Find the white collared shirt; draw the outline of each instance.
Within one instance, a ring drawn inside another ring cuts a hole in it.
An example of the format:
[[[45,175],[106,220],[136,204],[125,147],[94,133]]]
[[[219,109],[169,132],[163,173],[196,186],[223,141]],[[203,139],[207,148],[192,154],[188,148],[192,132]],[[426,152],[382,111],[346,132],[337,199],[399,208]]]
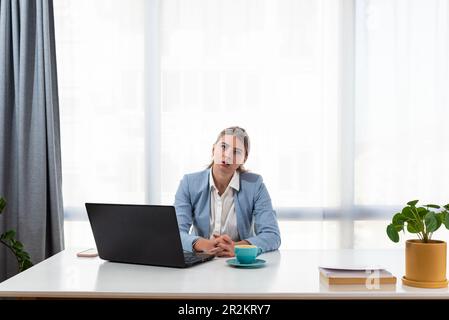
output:
[[[238,170],[235,172],[228,185],[224,193],[220,196],[214,182],[212,173],[212,169],[210,169],[209,176],[209,181],[211,196],[211,201],[210,206],[211,210],[210,215],[210,239],[214,239],[213,234],[228,234],[233,241],[240,241],[240,240],[237,228],[237,223],[234,200],[234,192],[238,192],[240,187],[240,179]]]

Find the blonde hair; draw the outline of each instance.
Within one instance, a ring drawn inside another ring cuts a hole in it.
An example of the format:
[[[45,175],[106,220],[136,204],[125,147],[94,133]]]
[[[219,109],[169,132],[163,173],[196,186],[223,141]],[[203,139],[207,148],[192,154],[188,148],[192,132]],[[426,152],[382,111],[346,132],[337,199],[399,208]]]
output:
[[[245,150],[245,156],[244,161],[246,161],[248,157],[250,149],[250,141],[249,136],[246,131],[242,128],[237,126],[233,126],[222,130],[219,134],[214,144],[216,144],[223,136],[228,135],[236,136],[238,138],[243,142]],[[241,164],[237,169],[237,171],[241,172],[245,172],[249,170],[245,169],[243,164]],[[210,164],[209,164],[207,168],[211,168],[214,164],[214,160],[212,160]]]

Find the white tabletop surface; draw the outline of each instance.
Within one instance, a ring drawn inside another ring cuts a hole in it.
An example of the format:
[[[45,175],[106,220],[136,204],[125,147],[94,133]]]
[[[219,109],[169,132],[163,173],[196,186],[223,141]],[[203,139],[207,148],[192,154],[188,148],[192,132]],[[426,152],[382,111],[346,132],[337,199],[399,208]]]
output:
[[[114,263],[95,258],[78,258],[75,253],[82,250],[67,249],[0,284],[0,297],[56,297],[79,298],[199,298],[304,299],[337,299],[436,298],[449,299],[449,289],[422,289],[405,286],[401,280],[404,270],[404,254],[402,250],[289,250],[266,253],[258,257],[267,261],[266,267],[256,269],[239,269],[226,265],[227,258],[220,258],[189,268],[183,269]],[[318,265],[381,265],[398,277],[396,285],[386,285],[369,289],[364,285],[343,286],[339,285],[329,286],[320,281]]]

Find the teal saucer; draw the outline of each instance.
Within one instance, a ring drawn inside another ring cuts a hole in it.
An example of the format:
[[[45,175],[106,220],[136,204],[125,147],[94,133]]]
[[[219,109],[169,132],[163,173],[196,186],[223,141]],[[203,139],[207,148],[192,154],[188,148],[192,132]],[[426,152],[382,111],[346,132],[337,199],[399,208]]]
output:
[[[256,259],[253,263],[247,264],[240,263],[237,259],[233,258],[235,259],[230,259],[226,261],[227,264],[234,267],[247,268],[258,268],[264,266],[266,263],[266,261],[262,259]]]

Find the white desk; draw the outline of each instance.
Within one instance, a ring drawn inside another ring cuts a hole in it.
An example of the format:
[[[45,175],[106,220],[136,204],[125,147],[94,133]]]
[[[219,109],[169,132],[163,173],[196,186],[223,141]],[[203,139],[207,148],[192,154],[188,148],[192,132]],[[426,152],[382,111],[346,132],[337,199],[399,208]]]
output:
[[[186,269],[181,269],[113,263],[96,258],[78,258],[75,253],[80,250],[66,250],[5,281],[0,284],[0,297],[114,298],[156,298],[181,299],[209,298],[294,299],[367,299],[414,298],[449,299],[449,289],[421,289],[403,286],[401,280],[404,270],[404,258],[402,250],[337,250],[333,251],[301,250],[278,251],[265,254],[259,257],[267,261],[267,265],[259,269],[239,269],[228,266],[225,258],[217,258],[212,261]],[[318,264],[382,264],[398,278],[397,285],[388,286],[375,290],[370,290],[363,286],[328,286],[320,282]]]

